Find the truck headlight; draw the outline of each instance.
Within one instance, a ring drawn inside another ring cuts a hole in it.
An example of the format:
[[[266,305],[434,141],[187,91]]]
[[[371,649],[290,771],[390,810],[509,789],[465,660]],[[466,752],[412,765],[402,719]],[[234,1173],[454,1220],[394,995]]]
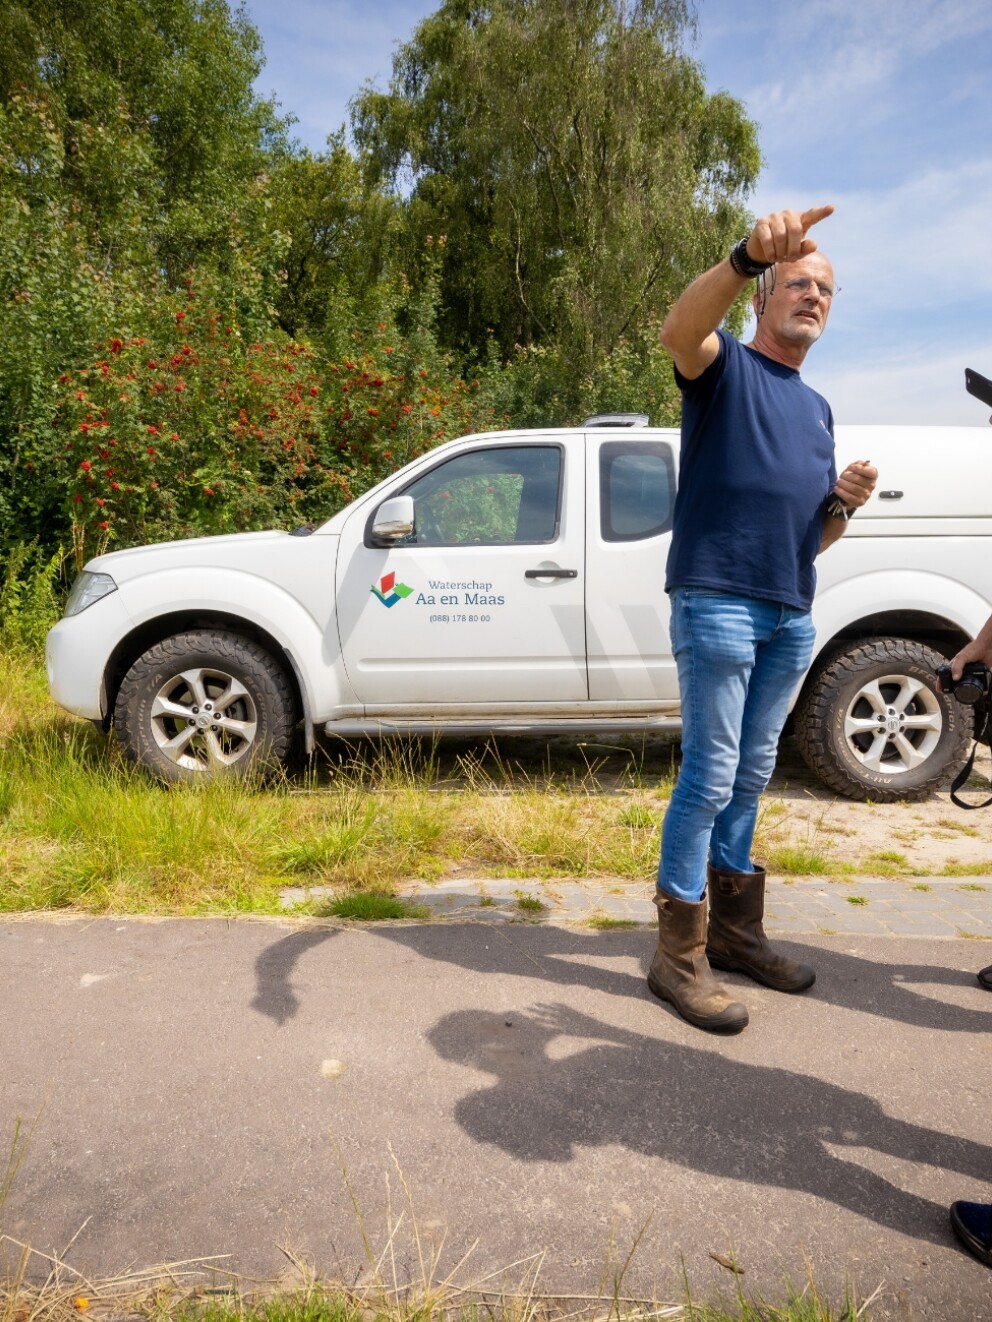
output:
[[[109,574],[84,570],[77,577],[69,594],[64,613],[66,618],[79,614],[88,607],[104,597],[117,590],[117,585]]]

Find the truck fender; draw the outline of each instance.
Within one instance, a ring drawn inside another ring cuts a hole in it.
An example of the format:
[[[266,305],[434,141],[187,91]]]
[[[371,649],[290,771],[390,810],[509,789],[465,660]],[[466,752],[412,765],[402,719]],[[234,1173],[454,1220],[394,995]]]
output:
[[[977,591],[946,575],[924,571],[884,570],[847,579],[830,587],[815,598],[812,615],[816,633],[815,653],[819,654],[835,637],[860,619],[883,612],[889,614],[904,612],[907,616],[932,615],[974,637],[988,618],[992,607]]]
[[[137,628],[165,615],[203,616],[214,613],[247,621],[276,640],[288,656],[300,686],[308,722],[326,721],[339,706],[356,702],[342,664],[333,597],[329,590],[327,617],[319,621],[291,594],[276,584],[244,572],[227,568],[171,568],[141,576],[120,585],[121,599]],[[177,602],[182,602],[181,612],[177,612]]]

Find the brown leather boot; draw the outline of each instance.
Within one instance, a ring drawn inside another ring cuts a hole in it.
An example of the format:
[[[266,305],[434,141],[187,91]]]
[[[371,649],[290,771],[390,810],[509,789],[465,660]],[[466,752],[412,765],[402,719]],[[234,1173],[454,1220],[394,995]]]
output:
[[[657,949],[647,976],[648,987],[657,998],[671,1002],[684,1019],[695,1026],[712,1032],[733,1033],[741,1031],[748,1024],[748,1012],[744,1005],[733,1000],[713,976],[704,951],[707,907],[705,899],[698,903],[686,902],[656,890],[655,900],[659,914],[659,937]]]
[[[815,981],[815,972],[811,967],[777,953],[767,940],[763,927],[765,871],[739,872],[718,869],[710,865],[708,869],[708,890],[710,909],[706,954],[712,966],[721,970],[740,972],[775,990],[792,993],[808,989]]]

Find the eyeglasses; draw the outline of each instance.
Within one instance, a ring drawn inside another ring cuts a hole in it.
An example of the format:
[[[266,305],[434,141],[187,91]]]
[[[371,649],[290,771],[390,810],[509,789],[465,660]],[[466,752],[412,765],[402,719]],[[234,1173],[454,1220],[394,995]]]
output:
[[[810,277],[803,276],[793,278],[783,281],[782,287],[791,293],[804,295],[808,293],[811,287],[815,284],[819,296],[829,302],[838,290],[831,285]]]

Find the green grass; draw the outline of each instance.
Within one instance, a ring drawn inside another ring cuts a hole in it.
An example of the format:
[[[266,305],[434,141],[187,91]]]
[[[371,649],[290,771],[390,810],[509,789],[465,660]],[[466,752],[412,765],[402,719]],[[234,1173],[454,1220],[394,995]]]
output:
[[[590,1295],[587,1308],[577,1312],[567,1296],[543,1295],[533,1287],[518,1296],[507,1290],[462,1288],[440,1283],[425,1289],[394,1288],[381,1281],[360,1289],[331,1281],[308,1279],[301,1287],[253,1288],[235,1279],[226,1286],[197,1291],[182,1284],[189,1271],[171,1275],[164,1267],[158,1280],[153,1271],[129,1271],[117,1279],[48,1283],[40,1288],[22,1279],[0,1282],[0,1317],[6,1322],[37,1318],[50,1322],[76,1322],[92,1308],[97,1316],[153,1317],[158,1322],[574,1322],[580,1318],[598,1317],[613,1322],[644,1322],[644,1318],[667,1319],[671,1322],[872,1322],[871,1301],[859,1305],[850,1291],[836,1306],[810,1286],[799,1292],[786,1281],[782,1303],[749,1296],[742,1289],[736,1299],[708,1302],[688,1296],[680,1303],[603,1296],[597,1313]]]
[[[962,863],[952,859],[943,867],[938,875],[949,877],[966,876],[987,876],[992,875],[992,860],[985,860]]]
[[[976,838],[980,836],[980,830],[976,827],[967,825],[954,819],[945,818],[941,818],[936,821],[936,826],[945,829],[954,833]]]
[[[821,875],[836,872],[840,870],[830,858],[811,846],[805,845],[775,846],[766,852],[767,870],[788,875]]]
[[[887,877],[896,877],[901,876],[908,872],[917,876],[905,853],[892,849],[872,851],[865,858],[861,870],[874,876]]]
[[[595,930],[628,930],[638,928],[643,925],[632,919],[623,919],[602,915],[595,915],[587,920],[586,925]]]
[[[671,746],[647,748],[506,739],[499,744],[421,739],[322,745],[311,765],[268,783],[221,782],[164,788],[125,762],[113,738],[53,707],[38,652],[22,641],[3,643],[0,636],[0,913],[63,909],[79,913],[283,914],[282,891],[319,886],[339,895],[393,891],[403,884],[456,875],[483,882],[488,878],[592,879],[604,885],[655,878],[662,822],[673,775]],[[857,875],[858,865],[841,854],[817,848],[817,831],[794,821],[778,800],[763,801],[761,855],[770,871],[784,877]],[[950,859],[943,875],[992,874],[992,862],[961,865]],[[904,867],[905,854],[879,850],[872,870]],[[29,636],[36,607],[23,607],[17,628]],[[791,828],[801,840],[788,842],[783,833]]]
[[[855,906],[865,906],[869,904],[869,898],[857,895],[853,895],[845,897],[848,903]]]
[[[324,747],[308,769],[266,784],[226,782],[163,787],[126,763],[112,738],[53,707],[38,656],[19,646],[0,650],[0,912],[64,909],[93,913],[281,913],[280,892],[288,887],[317,884],[346,892],[390,889],[403,880],[436,880],[457,865],[479,880],[491,876],[651,879],[657,864],[664,801],[671,784],[670,761],[652,773],[643,756],[591,762],[588,749],[574,746],[523,766],[511,764],[492,744],[441,755],[436,741],[416,740]]]
[[[535,914],[543,913],[548,909],[548,905],[543,901],[522,891],[514,891],[515,902],[518,908],[522,911],[528,913]]]
[[[315,907],[314,912],[316,916],[345,918],[368,922],[403,919],[426,919],[431,915],[426,906],[412,904],[388,893],[370,891],[343,894]]]
[[[900,867],[904,867],[908,866],[908,860],[906,854],[893,850],[880,850],[869,854],[867,857],[868,862],[873,863],[893,864]]]
[[[575,1317],[554,1301],[535,1296],[517,1299],[507,1295],[494,1302],[481,1300],[457,1306],[452,1299],[435,1298],[423,1303],[394,1303],[373,1309],[350,1292],[335,1292],[315,1286],[304,1292],[276,1295],[253,1304],[235,1301],[192,1301],[174,1314],[175,1322],[552,1322],[557,1318]],[[690,1299],[681,1305],[627,1304],[604,1299],[602,1314],[617,1322],[641,1322],[645,1316],[664,1317],[676,1322],[859,1322],[867,1322],[871,1314],[859,1308],[850,1296],[835,1308],[816,1291],[790,1291],[787,1300],[778,1306],[763,1299],[754,1301],[743,1295],[732,1303],[703,1304]]]
[[[617,825],[644,830],[655,830],[658,820],[658,813],[642,802],[635,802],[621,810],[617,817]]]

